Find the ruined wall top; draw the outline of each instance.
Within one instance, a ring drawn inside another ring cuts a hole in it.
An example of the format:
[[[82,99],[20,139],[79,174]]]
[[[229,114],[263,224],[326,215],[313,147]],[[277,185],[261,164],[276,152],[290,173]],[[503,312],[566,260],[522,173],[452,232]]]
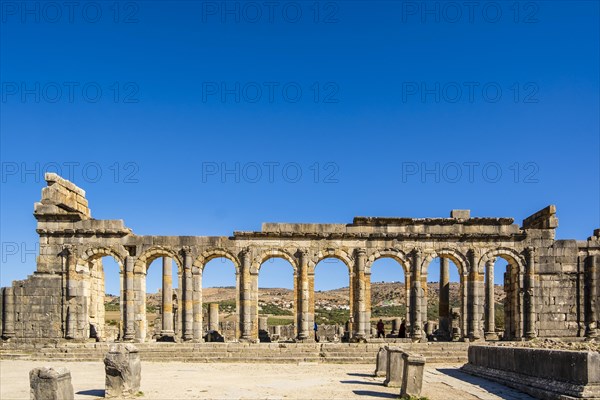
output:
[[[42,200],[34,205],[34,214],[38,220],[51,216],[55,219],[70,220],[83,220],[91,218],[91,214],[85,194],[85,191],[71,182],[66,180],[54,173],[45,173],[45,179],[48,186],[42,189]]]
[[[495,240],[523,241],[528,235],[527,230],[547,231],[545,238],[554,239],[554,230],[557,226],[556,207],[551,205],[525,219],[522,228],[511,218],[471,217],[471,210],[451,210],[449,218],[363,217],[355,217],[350,224],[264,223],[261,231],[237,231],[228,239],[281,238],[329,239],[344,238],[352,239],[369,238],[426,239]],[[46,173],[47,187],[43,188],[41,201],[35,204],[34,215],[38,221],[38,230],[39,235],[60,236],[95,236],[133,239],[137,237],[121,220],[97,220],[92,218],[84,190],[54,173]],[[176,241],[196,242],[201,239],[213,239],[209,237],[197,236],[191,238],[181,237],[172,237]],[[219,236],[220,241],[228,238]]]

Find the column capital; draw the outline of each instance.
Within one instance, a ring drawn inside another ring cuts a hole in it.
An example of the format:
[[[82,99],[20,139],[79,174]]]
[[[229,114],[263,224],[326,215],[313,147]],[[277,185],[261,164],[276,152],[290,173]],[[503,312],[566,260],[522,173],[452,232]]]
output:
[[[497,258],[495,257],[491,257],[493,258],[490,258],[485,262],[486,266],[491,266],[493,267],[497,260]]]
[[[192,250],[191,247],[192,246],[183,246],[181,249],[182,254],[185,256],[191,255]]]
[[[361,256],[365,256],[366,258],[366,249],[362,248],[356,248],[355,251],[355,253],[357,257]]]

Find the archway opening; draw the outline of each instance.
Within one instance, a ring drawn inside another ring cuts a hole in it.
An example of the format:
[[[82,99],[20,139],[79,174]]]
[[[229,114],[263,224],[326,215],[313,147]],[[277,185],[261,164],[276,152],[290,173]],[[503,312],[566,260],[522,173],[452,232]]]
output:
[[[176,337],[181,339],[182,331],[182,294],[180,290],[182,286],[182,275],[179,267],[174,259],[167,257],[157,257],[148,264],[146,274],[146,314],[147,334],[152,338],[159,340],[171,341]]]
[[[296,311],[297,297],[294,269],[288,260],[273,255],[261,264],[258,279],[258,288],[259,338],[261,342],[281,341],[292,340],[297,336],[296,327]]]
[[[218,257],[212,259],[205,264],[202,274],[202,287],[203,337],[208,341],[233,341],[237,339],[239,335],[238,316],[237,312],[238,308],[238,300],[237,293],[238,279],[235,266],[233,262],[227,258],[223,257]]]
[[[124,317],[123,311],[124,301],[122,267],[116,259],[111,256],[107,256],[90,259],[88,262],[88,266],[90,273],[90,300],[88,304],[89,332],[89,337],[99,340],[114,341],[118,340],[122,338]]]
[[[488,261],[485,266],[484,329],[486,340],[511,340],[522,337],[523,333],[522,321],[519,316],[522,315],[521,305],[519,299],[519,276],[517,264],[511,257],[501,255]]]
[[[406,284],[406,276],[405,269],[399,261],[389,257],[383,257],[374,261],[371,267],[371,337],[388,337],[403,338],[407,336],[408,307],[409,289]],[[383,324],[383,333],[381,330],[380,320]]]
[[[428,282],[424,289],[424,303],[422,307],[422,328],[424,333],[430,340],[434,338],[440,341],[458,340],[465,336],[466,311],[464,299],[465,288],[465,282],[455,262],[445,257],[437,257],[432,260],[427,269],[427,275],[422,280]]]
[[[351,308],[351,300],[350,302],[351,290],[349,268],[343,261],[333,257],[328,257],[318,262],[315,267],[314,286],[314,293],[311,304],[312,313],[317,330],[315,332],[316,340],[323,341],[337,341],[348,338],[352,331]]]

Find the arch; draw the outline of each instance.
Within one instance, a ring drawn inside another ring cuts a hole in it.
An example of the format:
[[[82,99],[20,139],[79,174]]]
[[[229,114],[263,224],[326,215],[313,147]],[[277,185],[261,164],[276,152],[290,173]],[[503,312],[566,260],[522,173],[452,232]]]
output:
[[[161,246],[153,246],[142,253],[137,259],[134,265],[134,273],[141,273],[145,274],[149,265],[156,259],[160,257],[169,257],[176,261],[180,274],[183,269],[183,261],[179,253],[172,249],[167,247]]]
[[[391,249],[376,250],[368,257],[365,268],[365,273],[370,273],[373,263],[379,259],[384,258],[391,258],[398,262],[402,267],[404,269],[405,275],[408,275],[411,268],[411,263],[409,259],[403,251],[398,249],[390,248]]]
[[[427,271],[430,264],[435,258],[441,257],[450,259],[457,266],[460,276],[463,277],[468,274],[468,268],[469,264],[467,259],[464,254],[463,254],[457,250],[448,248],[444,248],[438,250],[428,251],[422,262],[421,267],[421,274],[427,274]]]
[[[521,273],[525,271],[525,266],[526,262],[524,256],[520,253],[513,249],[505,247],[501,247],[489,250],[481,256],[478,263],[477,268],[478,273],[484,273],[485,268],[485,264],[490,261],[497,257],[501,257],[509,263],[509,267],[512,265],[516,266],[518,270],[517,272]]]
[[[239,269],[240,263],[238,258],[233,254],[227,250],[222,248],[213,248],[215,249],[210,249],[203,252],[194,260],[192,266],[197,268],[201,271],[203,271],[207,263],[214,259],[219,258],[225,258],[231,261],[235,267],[236,273],[239,273]]]
[[[85,249],[79,260],[81,263],[85,263],[107,256],[113,257],[117,262],[121,271],[123,270],[124,260],[127,254],[127,252],[123,246],[118,245],[116,249],[112,247],[102,246],[94,247],[96,246],[90,246]]]
[[[320,250],[316,253],[313,261],[309,262],[309,266],[308,270],[309,274],[314,274],[315,269],[317,264],[323,260],[327,258],[335,258],[343,262],[347,266],[349,274],[352,274],[352,267],[354,263],[354,259],[345,251],[338,248],[328,248],[324,250]]]
[[[251,273],[258,273],[263,263],[268,260],[272,258],[281,258],[289,262],[291,265],[295,275],[297,272],[297,263],[296,258],[283,249],[270,249],[255,257],[251,265]]]

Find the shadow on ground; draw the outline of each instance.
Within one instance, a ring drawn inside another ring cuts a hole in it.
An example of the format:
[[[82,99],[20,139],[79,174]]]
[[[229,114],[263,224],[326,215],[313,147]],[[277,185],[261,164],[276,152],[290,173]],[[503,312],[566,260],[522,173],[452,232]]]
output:
[[[354,390],[353,393],[360,396],[378,397],[381,398],[390,398],[397,399],[399,396],[399,394],[387,393],[379,392],[364,390]]]
[[[83,395],[99,397],[105,397],[105,389],[95,389],[91,390],[86,390],[77,392],[76,394]]]
[[[535,398],[517,390],[517,389],[510,388],[499,383],[471,375],[456,369],[444,368],[437,369],[437,371],[456,379],[478,387],[503,399],[515,399],[514,395],[503,393],[504,390],[507,390],[517,392],[526,398],[534,400]]]
[[[355,380],[343,380],[339,383],[348,384],[367,385],[381,386],[383,385],[379,382],[371,382]]]

